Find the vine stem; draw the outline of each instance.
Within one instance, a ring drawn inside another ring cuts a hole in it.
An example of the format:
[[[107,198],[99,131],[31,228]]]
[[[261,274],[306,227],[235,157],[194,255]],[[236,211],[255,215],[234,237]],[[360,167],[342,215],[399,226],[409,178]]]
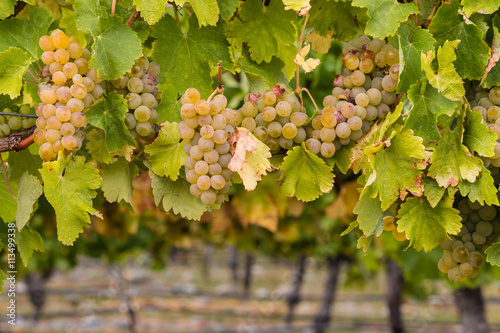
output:
[[[316,110],[320,111],[319,110],[318,105],[316,103],[310,92],[307,88],[301,88],[301,90],[306,92],[310,98],[313,103],[314,107],[315,105]]]
[[[36,64],[37,64],[40,71],[41,72],[42,72],[42,68],[39,63],[38,59],[36,62]]]
[[[300,72],[300,67],[298,63],[296,66],[296,87],[294,91],[298,96],[300,101],[301,107],[303,106],[303,101],[302,97],[300,84],[299,80]],[[300,53],[301,49],[302,51],[303,39],[304,33],[309,16],[307,12],[305,18],[302,28],[301,33],[299,37],[299,48],[298,52]]]
[[[1,112],[0,111],[0,115],[7,116],[25,117],[32,118],[38,118],[38,116],[34,115],[29,115],[13,113]]]
[[[221,83],[222,67],[221,68],[222,64],[222,61],[219,61],[217,65],[219,70],[218,71],[218,89],[222,89],[223,88]]]
[[[40,79],[36,76],[35,76],[33,72],[28,68],[27,70],[30,75],[34,78],[37,83],[40,83]]]
[[[114,0],[112,1],[111,16],[114,16],[115,15],[116,7],[116,0]]]
[[[179,15],[177,7],[176,3],[175,5],[174,3],[173,8],[174,12],[177,25],[180,32],[182,32],[182,27],[180,22]]]
[[[126,24],[130,27],[140,16],[140,12],[135,8],[134,7],[134,11],[128,20]]]
[[[214,96],[218,93],[223,94],[224,90],[224,86],[223,86],[221,81],[222,69],[222,61],[219,61],[217,65],[219,70],[218,73],[218,86],[214,92],[208,97],[207,102],[210,102]]]
[[[437,11],[437,10],[439,6],[439,1],[437,1],[431,12],[426,20],[423,25],[423,28],[428,28],[432,20],[432,19]]]
[[[17,201],[17,199],[15,195],[14,195],[10,186],[10,184],[7,175],[6,170],[5,168],[3,159],[1,153],[0,154],[0,163],[2,166],[2,170],[5,178],[6,184],[12,197]]]
[[[33,134],[37,127],[34,126],[30,128],[10,135],[0,139],[0,153],[11,151],[15,151],[17,152],[23,150],[27,148],[34,142]]]
[[[416,14],[415,15],[415,22],[417,26],[420,26],[420,18],[418,13]],[[418,1],[419,0],[414,0],[414,3],[417,8],[419,8]]]

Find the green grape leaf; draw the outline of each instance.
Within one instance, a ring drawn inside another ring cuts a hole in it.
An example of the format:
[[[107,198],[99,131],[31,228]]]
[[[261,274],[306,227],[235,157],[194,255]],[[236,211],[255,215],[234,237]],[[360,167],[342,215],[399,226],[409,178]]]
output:
[[[89,153],[94,159],[100,163],[109,164],[113,163],[116,159],[114,153],[108,151],[106,147],[106,136],[104,131],[98,128],[92,130],[86,134],[86,138],[87,142],[85,147]]]
[[[340,171],[344,174],[348,171],[350,167],[352,154],[353,154],[352,149],[352,148],[356,145],[352,142],[347,145],[343,146],[337,151],[335,153],[331,158],[326,159],[327,163],[331,166],[333,167],[337,166]]]
[[[405,102],[405,108],[409,108],[409,114],[404,126],[405,130],[409,129],[413,130],[415,135],[422,137],[426,145],[437,142],[441,136],[438,131],[437,120],[438,116],[444,114],[450,116],[454,113],[458,106],[458,103],[450,100],[445,97],[436,89],[425,81],[420,83],[418,82],[411,87],[408,93],[408,98],[411,102],[408,106]]]
[[[33,61],[39,58],[43,52],[38,43],[40,37],[47,33],[49,27],[53,20],[53,18],[49,11],[43,8],[37,6],[31,10],[29,19],[16,17],[0,22],[0,52],[3,52],[12,47],[16,47],[26,52],[30,56],[30,60]]]
[[[8,95],[13,99],[20,95],[23,76],[31,63],[30,56],[19,48],[12,47],[8,50],[0,53],[0,94],[4,94]]]
[[[27,267],[29,259],[32,257],[34,251],[44,252],[44,247],[43,240],[39,233],[27,225],[20,231],[16,231],[16,240],[17,248],[20,254],[22,260],[25,267]]]
[[[61,7],[62,16],[59,25],[64,30],[66,34],[71,35],[75,35],[78,39],[82,47],[86,47],[87,43],[85,35],[82,31],[77,28],[76,14],[74,10],[69,9]]]
[[[137,8],[137,10],[141,12],[141,16],[151,25],[153,25],[160,20],[162,14],[165,10],[165,0],[134,0],[133,3]]]
[[[392,0],[353,0],[352,4],[353,6],[367,8],[370,19],[367,24],[365,31],[365,33],[374,37],[383,38],[394,35],[396,32],[400,23],[405,22],[410,14],[415,14],[419,12],[417,7],[412,3],[403,4]]]
[[[239,6],[239,0],[217,0],[218,5],[220,10],[220,14],[223,20],[228,21],[233,15]]]
[[[428,174],[431,177],[435,178],[439,185],[446,188],[450,185],[454,187],[462,180],[465,179],[471,182],[475,181],[481,170],[481,164],[479,160],[470,154],[468,150],[462,143],[463,126],[459,125],[452,131],[448,130],[444,131],[442,137],[439,141],[431,156],[431,165]]]
[[[159,135],[154,142],[145,147],[145,153],[149,155],[148,159],[151,163],[151,168],[153,172],[159,176],[165,176],[174,181],[178,178],[180,169],[184,164],[187,155],[184,151],[184,146],[185,142],[180,142],[181,138],[177,128],[177,123],[164,122],[162,125]]]
[[[216,25],[219,19],[219,13],[220,13],[218,4],[216,0],[187,0],[191,5],[194,11],[199,22],[200,27],[208,25]],[[186,1],[186,0],[175,0],[175,3],[182,6]]]
[[[268,146],[256,138],[252,133],[245,129],[241,128],[237,128],[233,137],[229,142],[232,144],[236,143],[235,150],[232,159],[228,166],[230,170],[239,174],[246,190],[250,191],[255,189],[258,181],[262,180],[262,176],[272,169],[269,159],[272,155]]]
[[[89,66],[96,69],[101,77],[108,80],[114,79],[120,77],[132,67],[136,59],[142,55],[142,51],[141,42],[136,33],[119,18],[115,16],[99,20],[100,29],[98,34],[94,36],[94,43],[92,47],[92,56],[89,62]]]
[[[485,251],[486,255],[486,261],[492,265],[496,266],[500,266],[500,242],[498,243],[493,244]]]
[[[74,10],[76,14],[76,25],[78,29],[82,31],[86,31],[90,32],[94,36],[99,34],[99,23],[101,19],[106,17],[107,13],[104,7],[102,7],[99,0],[94,0],[90,1],[86,0],[75,0]]]
[[[366,9],[352,6],[350,1],[318,0],[311,0],[311,8],[309,12],[310,16],[308,22],[318,34],[324,37],[327,37],[329,32],[332,34],[331,37],[340,41],[349,41],[361,33],[362,33],[368,18],[366,14]]]
[[[474,0],[462,0],[461,3],[463,7],[463,10],[467,17],[470,17],[473,13],[478,12],[482,14],[490,14],[496,11],[500,6],[500,0],[484,0],[480,1]]]
[[[499,61],[500,57],[500,31],[499,33],[500,25],[500,15],[494,15],[492,22],[492,27],[493,35],[491,51],[491,56],[489,60],[488,64],[485,69],[481,82],[482,86],[488,89],[494,86],[500,85],[500,65]]]
[[[21,231],[31,217],[33,213],[36,209],[37,203],[38,198],[42,195],[43,191],[42,185],[38,179],[34,176],[25,171],[19,182],[18,187],[18,195],[16,218],[16,225],[18,230]]]
[[[397,229],[400,233],[404,231],[412,246],[419,252],[422,248],[427,252],[431,250],[443,241],[448,238],[448,234],[455,234],[459,232],[462,226],[461,219],[458,211],[452,207],[453,200],[442,200],[433,208],[428,201],[422,198],[410,197],[401,206],[398,212],[399,219]]]
[[[60,155],[59,160],[52,162],[45,162],[42,169],[40,170],[44,183],[44,192],[47,199],[54,209],[56,214],[58,237],[59,241],[66,245],[72,245],[76,239],[83,230],[91,221],[89,215],[90,214],[100,217],[100,213],[93,207],[92,200],[97,194],[95,190],[99,188],[101,184],[101,179],[99,176],[99,172],[92,163],[85,163],[85,157],[81,156],[70,156],[65,158]]]
[[[229,52],[229,43],[226,38],[223,25],[198,28],[194,15],[189,20],[190,28],[187,34],[179,30],[175,20],[170,15],[165,15],[153,28],[153,37],[159,38],[153,43],[152,59],[158,63],[161,69],[159,79],[162,83],[176,88],[181,95],[190,87],[196,87],[206,99],[212,92],[212,80],[210,72],[211,67],[222,61],[222,67],[232,71],[233,65],[232,58]]]
[[[421,53],[423,52],[434,51],[434,44],[436,41],[428,31],[419,27],[413,28],[403,24],[398,30],[399,50],[400,66],[397,92],[405,92],[416,82],[425,78],[425,75],[422,69],[421,62]]]
[[[281,167],[283,172],[279,179],[282,181],[282,192],[290,197],[295,196],[300,200],[306,202],[315,200],[324,193],[330,192],[333,186],[334,180],[334,175],[331,167],[326,164],[321,158],[311,153],[302,145],[294,148],[288,151]]]
[[[457,72],[462,78],[473,79],[480,79],[488,62],[490,49],[484,39],[484,35],[480,28],[470,21],[465,19],[463,15],[459,13],[460,0],[452,0],[448,3],[443,3],[437,11],[428,29],[433,35],[439,45],[443,45],[447,41],[460,40],[460,44],[456,47],[456,61],[450,58],[449,63],[454,62]]]
[[[419,196],[423,193],[422,173],[419,169],[420,163],[425,157],[425,148],[420,137],[414,136],[412,130],[408,130],[401,133],[397,134],[391,139],[386,141],[385,148],[379,150],[376,154],[372,154],[369,158],[373,171],[368,178],[364,189],[374,197],[379,193],[381,204],[381,208],[385,210],[400,197],[403,198],[410,192]],[[398,174],[398,177],[393,176]]]
[[[133,188],[133,180],[138,174],[138,167],[133,163],[126,161],[124,157],[120,157],[115,163],[101,165],[102,185],[102,189],[104,196],[108,202],[115,202],[119,203],[123,201],[132,207]]]
[[[270,62],[263,62],[259,64],[250,59],[247,47],[244,46],[241,55],[236,60],[236,64],[240,69],[246,73],[253,74],[260,78],[260,79],[264,79],[268,87],[271,87],[280,82],[287,82],[288,80],[283,71],[285,65],[283,61],[277,57],[273,57]]]
[[[299,13],[299,15],[301,14],[302,10],[308,11],[308,8],[311,8],[309,0],[283,0],[284,5],[286,10],[293,10]]]
[[[115,92],[112,92],[105,97],[101,99],[86,112],[87,119],[89,123],[105,131],[105,138],[107,149],[111,152],[123,149],[126,144],[131,145],[135,145],[136,143],[126,126],[124,121],[128,108],[126,100],[120,95]]]
[[[158,87],[162,94],[161,102],[157,108],[157,111],[159,115],[158,124],[166,121],[173,122],[178,122],[182,121],[181,115],[180,111],[182,106],[182,101],[179,99],[177,102],[177,88],[170,83],[168,84],[160,84]]]
[[[359,200],[354,209],[353,213],[357,215],[357,221],[358,221],[360,230],[362,230],[365,236],[375,235],[378,237],[383,231],[383,211],[381,207],[381,203],[378,197],[372,198],[365,189],[361,194]]]
[[[436,207],[436,206],[441,200],[445,192],[445,188],[439,186],[439,185],[435,179],[429,177],[425,177],[423,181],[424,185],[424,193],[428,201],[432,208]]]
[[[4,0],[0,2],[0,20],[3,20],[13,14],[14,14],[14,8],[17,1],[15,0]]]
[[[438,48],[437,55],[439,66],[437,74],[434,71],[431,65],[433,60],[435,59],[435,54],[431,51],[427,52],[426,56],[423,52],[421,55],[422,65],[430,84],[440,91],[448,99],[457,101],[463,97],[465,93],[462,80],[456,71],[453,63],[457,58],[454,48],[456,48],[460,41],[456,40],[451,42],[446,41],[443,46]]]
[[[187,219],[194,220],[199,220],[201,216],[207,209],[200,199],[192,195],[189,190],[190,185],[184,178],[178,178],[175,182],[168,178],[156,175],[151,169],[149,172],[151,179],[151,185],[156,205],[167,212],[172,210],[174,214],[178,214]]]
[[[12,197],[10,193],[6,182],[5,177],[1,176],[0,179],[0,218],[6,223],[11,223],[15,221],[17,208],[17,201]],[[17,182],[9,182],[10,187],[15,196],[17,194]]]
[[[280,1],[273,1],[265,8],[261,0],[248,0],[243,3],[241,7],[240,20],[232,20],[230,28],[230,34],[234,39],[235,44],[247,43],[250,50],[251,58],[258,63],[271,61],[273,56],[280,56],[280,45],[290,45],[294,43],[297,37],[297,30],[294,22],[297,18],[296,12],[290,11],[285,11],[284,4]]]
[[[459,190],[463,197],[467,196],[472,201],[477,201],[483,205],[500,205],[497,196],[497,190],[494,184],[494,180],[489,170],[483,166],[481,170],[481,174],[477,178],[475,182],[470,182],[466,180],[462,180],[459,185]]]
[[[42,159],[37,155],[32,154],[28,149],[17,152],[9,152],[9,156],[8,161],[10,169],[9,176],[9,180],[14,182],[20,180],[24,173],[27,172],[41,180],[40,174],[38,170],[42,167]]]
[[[464,124],[464,129],[463,142],[470,152],[476,152],[480,155],[490,157],[494,155],[494,150],[496,142],[496,134],[490,130],[483,122],[483,118],[479,111],[471,111],[468,107],[467,109]]]

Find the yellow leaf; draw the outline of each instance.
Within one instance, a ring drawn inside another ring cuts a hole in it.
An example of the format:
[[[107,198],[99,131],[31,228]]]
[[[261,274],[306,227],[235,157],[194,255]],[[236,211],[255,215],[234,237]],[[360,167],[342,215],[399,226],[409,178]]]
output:
[[[314,51],[321,54],[326,54],[329,50],[331,46],[331,44],[333,40],[332,35],[333,37],[333,31],[329,30],[328,29],[328,33],[326,37],[319,35],[316,31],[312,30],[306,37],[306,42],[310,43]]]

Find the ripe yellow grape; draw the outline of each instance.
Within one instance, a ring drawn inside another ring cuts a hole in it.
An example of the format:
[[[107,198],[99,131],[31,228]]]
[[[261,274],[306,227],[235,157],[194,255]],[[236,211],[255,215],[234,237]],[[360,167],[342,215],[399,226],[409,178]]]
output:
[[[63,85],[66,83],[67,79],[66,75],[62,72],[60,71],[58,71],[54,73],[52,77],[53,82],[58,85]]]
[[[69,62],[65,64],[64,63],[63,70],[64,75],[68,78],[72,78],[76,75],[78,74],[78,68],[73,62]]]
[[[74,134],[76,129],[75,128],[71,123],[67,122],[66,122],[61,125],[60,131],[63,136],[67,136],[72,135]]]
[[[58,49],[67,49],[70,44],[68,36],[64,33],[61,32],[61,33],[56,34],[53,38],[53,42],[55,47]]]
[[[46,128],[49,129],[59,130],[61,127],[62,123],[56,116],[52,116],[47,119],[47,124]]]
[[[68,107],[66,106],[61,106],[56,109],[56,115],[59,120],[63,122],[67,122],[70,121],[72,114],[72,113]]]
[[[68,51],[64,49],[59,49],[54,52],[54,60],[60,64],[64,65],[65,64],[69,61],[70,57]]]
[[[74,150],[77,148],[78,142],[77,144],[77,139],[73,136],[64,136],[61,138],[61,142],[65,149],[70,150]]]
[[[47,65],[51,65],[55,60],[55,53],[52,51],[45,51],[42,55],[41,59],[44,64]]]
[[[45,133],[45,137],[46,139],[49,143],[53,143],[56,141],[60,140],[61,136],[61,134],[59,130],[51,129],[47,129]]]
[[[34,135],[33,139],[35,143],[41,146],[42,145],[47,141],[45,138],[45,130],[43,129],[37,129],[34,133]]]
[[[71,123],[74,127],[79,128],[85,126],[86,122],[86,115],[81,112],[74,112],[76,113],[72,113],[70,120]]]
[[[44,104],[54,104],[57,102],[57,98],[56,91],[51,88],[45,88],[40,91],[39,96],[41,100]]]
[[[73,97],[78,99],[82,99],[87,95],[87,91],[86,87],[82,84],[73,84],[70,89],[71,93]]]
[[[39,45],[42,50],[45,51],[53,51],[55,48],[52,37],[48,36],[49,35],[45,35],[39,38]]]
[[[57,154],[53,148],[52,144],[48,142],[44,142],[40,147],[39,152],[40,157],[45,161],[49,161],[53,159],[57,156]]]
[[[75,42],[72,43],[68,45],[68,52],[71,58],[76,59],[82,57],[83,53],[83,49],[79,43]]]

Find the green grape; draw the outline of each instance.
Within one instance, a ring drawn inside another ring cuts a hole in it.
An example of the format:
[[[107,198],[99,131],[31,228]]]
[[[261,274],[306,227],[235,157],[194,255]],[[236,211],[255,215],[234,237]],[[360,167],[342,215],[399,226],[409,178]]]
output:
[[[443,266],[449,269],[454,267],[457,266],[457,262],[456,261],[453,257],[452,253],[447,252],[449,253],[444,253],[441,259],[443,262]]]
[[[469,253],[476,250],[476,248],[474,244],[470,241],[464,243],[464,247],[469,251]],[[472,237],[471,238],[472,240]]]
[[[290,115],[290,122],[296,126],[296,127],[300,127],[304,125],[307,122],[308,118],[307,114],[303,112],[295,112]]]
[[[218,144],[215,146],[215,150],[221,155],[227,154],[230,150],[230,144],[227,142],[222,143],[224,144]]]
[[[232,156],[229,154],[221,154],[219,157],[219,163],[223,169],[228,167],[229,164],[231,160]]]
[[[72,150],[76,150],[78,145],[77,139],[73,136],[63,136],[61,139],[61,143],[64,148],[70,151]]]
[[[226,182],[225,178],[221,175],[215,175],[211,177],[211,184],[212,188],[216,190],[220,190],[223,189],[226,183]]]
[[[293,139],[294,142],[299,144],[306,140],[307,136],[307,133],[305,129],[301,127],[297,128],[297,133],[295,137]]]
[[[379,105],[382,101],[382,94],[378,89],[374,88],[370,88],[366,93],[369,99],[369,104],[375,106]]]
[[[359,70],[363,73],[367,74],[372,72],[374,68],[374,61],[371,59],[366,58],[361,60],[359,66]]]
[[[59,130],[51,129],[47,129],[45,133],[45,139],[46,139],[48,143],[53,143],[61,139],[61,134]]]
[[[355,101],[356,105],[358,105],[362,107],[367,107],[370,101],[370,100],[367,94],[363,93],[360,93],[355,96]]]
[[[200,189],[204,191],[208,190],[210,188],[211,184],[211,178],[207,175],[201,175],[197,180],[197,184]]]
[[[253,118],[248,117],[244,118],[241,124],[241,126],[247,129],[252,132],[254,131],[257,126],[256,122],[254,118]]]
[[[215,132],[213,127],[209,125],[203,125],[200,130],[200,134],[203,138],[208,139],[212,138]]]
[[[496,207],[492,206],[482,206],[478,211],[479,216],[483,219],[487,221],[492,221],[497,215],[497,211]]]
[[[203,152],[207,152],[213,149],[215,145],[214,141],[211,139],[206,139],[202,137],[202,138],[199,139],[199,147]]]
[[[138,94],[142,92],[144,87],[144,84],[140,78],[136,77],[131,77],[127,82],[127,88],[131,93],[135,93]]]
[[[217,197],[214,191],[212,190],[210,190],[206,189],[208,190],[203,191],[200,197],[202,202],[206,205],[209,206],[215,203]]]
[[[292,112],[292,107],[288,102],[284,101],[281,101],[277,103],[275,107],[277,114],[282,117],[286,117],[290,115]]]
[[[340,138],[347,138],[349,137],[351,133],[351,129],[348,124],[349,123],[343,122],[336,125],[336,135]]]
[[[286,137],[280,136],[278,140],[279,142],[280,147],[281,147],[286,150],[288,150],[292,148],[293,144],[293,140],[289,139],[284,138]]]
[[[362,86],[365,82],[365,74],[360,70],[355,70],[351,75],[351,79],[353,84],[356,86]]]
[[[195,170],[187,170],[186,173],[186,180],[191,184],[196,184],[200,176]]]
[[[198,124],[199,126],[210,125],[212,122],[212,117],[208,114],[204,115],[199,115],[198,118]]]
[[[488,96],[491,102],[497,105],[500,105],[500,87],[494,87],[489,91],[489,95]]]
[[[383,103],[381,103],[376,107],[377,111],[377,116],[381,119],[385,119],[385,118],[390,111],[390,110],[389,106]]]
[[[320,152],[321,148],[321,143],[320,141],[316,139],[310,138],[311,139],[307,139],[305,143],[306,149],[308,149],[311,153],[316,154],[317,154]]]
[[[190,155],[193,159],[198,160],[199,160],[203,157],[204,153],[200,148],[198,145],[193,145],[191,149],[190,150]]]
[[[223,130],[218,130],[216,131],[215,131],[212,137],[213,140],[215,144],[219,144],[217,145],[224,144],[227,140],[227,133]]]
[[[371,105],[368,105],[366,108],[366,115],[365,120],[370,121],[372,121],[376,119],[378,115],[378,111],[376,107]]]
[[[220,164],[219,163],[209,164],[209,174],[213,176],[214,175],[220,175],[222,171],[222,168]]]
[[[484,260],[483,256],[480,252],[474,251],[469,254],[469,257],[467,261],[472,267],[477,268],[481,266]]]
[[[209,151],[204,153],[204,159],[208,164],[212,164],[216,163],[219,159],[219,154],[216,149],[213,149]]]
[[[150,119],[151,115],[151,109],[146,106],[142,105],[137,108],[136,108],[134,112],[134,116],[138,122],[146,122]],[[193,134],[194,136],[194,132],[193,130]],[[188,125],[185,126],[188,128],[190,128],[186,126]]]
[[[22,126],[22,122],[21,118],[17,117],[11,117],[7,122],[8,126],[12,129],[11,130],[15,131],[19,130]]]
[[[65,106],[61,106],[56,109],[56,113],[55,114],[58,119],[62,122],[67,122],[71,120],[72,114],[71,110],[67,107]]]
[[[265,142],[265,144],[269,147],[271,151],[275,151],[279,149],[280,148],[280,144],[278,139],[275,137],[268,137],[268,138]]]
[[[320,148],[321,155],[325,157],[326,158],[332,157],[335,153],[336,149],[334,144],[330,142],[323,142],[321,145],[321,150]]]
[[[199,176],[204,175],[208,173],[209,169],[208,163],[206,161],[200,160],[196,162],[194,169]]]
[[[271,106],[266,106],[262,111],[262,118],[267,122],[272,122],[276,117],[277,113],[275,108]]]
[[[253,133],[257,139],[264,142],[268,138],[268,134],[267,129],[263,126],[257,126]]]
[[[198,184],[191,184],[190,187],[190,193],[195,196],[199,197],[203,192],[201,191],[197,185]]]
[[[276,95],[270,90],[266,90],[262,96],[262,98],[263,102],[267,105],[274,105],[276,102]]]
[[[267,129],[269,136],[276,138],[277,138],[281,135],[282,131],[282,125],[278,122],[274,121],[269,124]]]
[[[190,156],[188,156],[185,160],[185,165],[187,169],[194,169],[197,162],[197,161]],[[186,142],[184,147],[185,149],[188,143],[189,142]],[[188,151],[187,153],[189,153],[189,148]],[[185,151],[186,153],[186,148]]]
[[[484,237],[486,237],[492,234],[493,230],[493,227],[491,222],[487,221],[481,221],[476,224],[476,233]]]
[[[255,118],[259,111],[257,105],[251,102],[247,102],[242,106],[241,111],[245,117],[250,117]]]
[[[225,116],[221,114],[218,114],[214,116],[211,123],[214,129],[217,130],[223,130],[226,126],[227,125],[227,121]]]
[[[466,214],[471,214],[474,210],[469,206],[468,201],[470,201],[466,198],[462,198],[458,204],[458,208],[461,213]]]
[[[150,136],[153,132],[154,130],[152,126],[149,122],[140,122],[138,121],[136,125],[135,132],[142,137],[146,137]],[[193,137],[188,135],[192,134],[191,133],[192,130],[194,135],[194,131],[190,128],[186,126],[186,132],[184,132],[184,138],[182,138],[188,140]]]
[[[324,142],[333,142],[333,141],[336,137],[336,133],[335,129],[331,128],[327,128],[325,127],[321,129],[320,134],[320,139]]]
[[[397,82],[392,79],[389,75],[386,75],[382,80],[382,85],[383,89],[387,91],[387,92],[391,92],[395,91],[397,86]]]
[[[344,53],[343,58],[343,62],[346,67],[351,70],[354,70],[358,68],[359,64],[359,60],[354,54],[350,53]]]
[[[192,139],[195,133],[194,129],[189,127],[185,122],[181,121],[178,125],[178,131],[182,139],[187,140],[188,140]],[[136,129],[137,133],[142,136],[146,136],[149,135],[149,131],[147,135],[143,135]],[[136,128],[138,127],[141,122],[137,121]],[[142,122],[142,124],[145,124],[145,122]],[[152,125],[148,123],[150,127]],[[140,131],[145,131],[145,129],[144,129]],[[137,119],[136,115],[135,118]],[[140,125],[143,126],[145,126],[144,125]]]
[[[344,103],[346,104],[342,105],[341,110],[342,115],[347,119],[352,117],[355,113],[354,105],[350,103]]]
[[[463,280],[464,278],[460,271],[460,267],[458,266],[457,266],[450,269],[449,268],[448,275],[448,279],[452,282],[459,282]]]
[[[354,116],[348,119],[347,118],[347,123],[351,130],[354,131],[360,130],[362,126],[362,119],[356,116]]]
[[[283,137],[286,139],[292,139],[296,136],[297,132],[297,127],[292,123],[288,123],[283,126],[282,131]]]
[[[472,234],[472,238],[473,242],[477,245],[483,245],[486,241],[486,237],[481,235],[477,232],[473,232]]]

